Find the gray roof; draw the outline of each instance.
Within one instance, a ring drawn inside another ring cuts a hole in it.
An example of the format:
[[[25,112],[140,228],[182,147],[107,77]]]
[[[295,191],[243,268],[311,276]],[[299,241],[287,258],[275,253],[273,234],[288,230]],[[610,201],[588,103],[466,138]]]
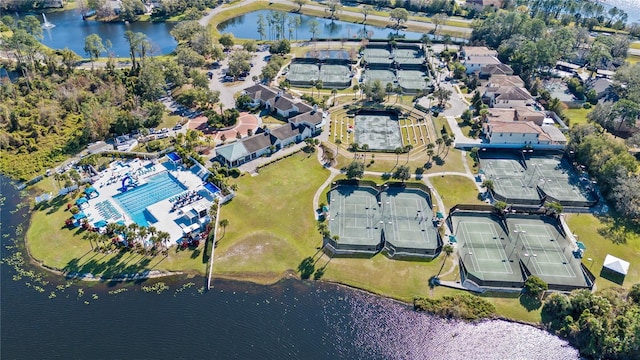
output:
[[[232,162],[245,157],[249,154],[242,141],[238,141],[233,143],[227,144],[216,148],[216,154],[222,157],[228,161]]]
[[[269,147],[275,143],[276,138],[268,133],[261,133],[248,137],[241,141],[248,153],[254,153]]]
[[[502,87],[496,91],[496,100],[529,100],[533,98],[526,89],[518,87]]]
[[[552,125],[545,125],[541,126],[541,128],[549,137],[552,141],[557,142],[566,142],[567,140],[563,133],[562,134],[561,130]]]
[[[600,94],[608,90],[612,83],[612,81],[608,79],[604,78],[598,78],[594,81],[593,81],[589,84],[589,88],[593,90],[598,94]]]
[[[285,140],[291,138],[300,134],[302,129],[298,128],[295,124],[288,123],[290,124],[287,124],[283,125],[271,130],[271,134],[277,138],[281,140]]]
[[[480,71],[485,74],[500,75],[509,75],[513,74],[513,69],[508,65],[500,63],[501,64],[491,64],[482,66]]]
[[[323,122],[323,113],[320,111],[309,111],[311,112],[306,112],[295,116],[289,119],[289,122],[297,124],[304,123],[304,122],[309,123],[313,125],[317,125]]]
[[[294,104],[299,108],[298,104],[294,103],[289,97],[285,96],[276,96],[272,101],[272,106],[277,109],[280,110],[287,110],[291,109]]]
[[[244,89],[245,93],[254,99],[259,99],[264,102],[274,98],[278,93],[278,92],[264,85],[260,84],[256,84]]]

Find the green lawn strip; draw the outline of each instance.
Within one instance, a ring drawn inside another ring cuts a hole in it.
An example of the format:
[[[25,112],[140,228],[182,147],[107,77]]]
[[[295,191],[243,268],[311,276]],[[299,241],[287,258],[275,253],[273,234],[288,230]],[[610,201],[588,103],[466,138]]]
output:
[[[640,49],[640,42],[635,42],[635,41],[630,43],[629,47],[633,49]]]
[[[478,199],[478,192],[472,180],[461,176],[443,176],[441,177],[432,177],[431,182],[441,197],[447,209],[449,209],[457,204],[482,204],[483,202]]]
[[[97,276],[109,277],[140,272],[147,270],[176,271],[204,274],[207,266],[202,261],[202,255],[194,256],[194,251],[176,251],[175,248],[170,249],[168,257],[160,255],[154,257],[137,254],[130,252],[105,254],[92,251],[91,244],[83,238],[85,231],[80,228],[69,229],[64,227],[64,221],[72,215],[66,208],[66,204],[75,200],[76,196],[67,195],[53,200],[54,205],[46,209],[33,211],[30,226],[27,232],[27,245],[32,256],[47,266],[72,272],[91,273]],[[202,251],[202,246],[198,249]]]
[[[434,128],[438,137],[442,137],[442,133],[441,132],[443,127],[443,125],[446,130],[447,133],[451,136],[453,133],[448,123],[447,119],[443,116],[440,116],[436,117],[431,117],[434,125]]]
[[[631,63],[629,64],[634,64],[640,61],[640,56],[636,55],[628,55],[625,60],[625,61]]]
[[[321,266],[327,264],[325,273],[323,277],[324,280],[339,282],[360,288],[375,293],[407,302],[412,301],[415,296],[428,296],[430,292],[428,281],[430,277],[437,274],[442,265],[442,257],[429,261],[412,261],[392,260],[382,254],[378,254],[369,259],[357,258],[334,258],[329,261],[328,256],[324,256],[317,262]],[[452,259],[448,259],[444,268],[450,268]]]
[[[591,214],[571,214],[567,215],[567,223],[572,232],[578,236],[578,240],[585,244],[587,249],[582,260],[583,264],[597,277],[595,282],[598,289],[600,289],[619,286],[619,285],[599,276],[603,266],[604,259],[608,253],[631,263],[628,273],[624,280],[623,285],[625,288],[629,288],[634,284],[640,282],[640,268],[637,264],[637,260],[640,256],[640,235],[631,229],[625,229],[626,244],[615,244],[605,236],[603,234],[603,230],[607,229],[608,225],[606,220],[610,221],[612,219],[601,219]],[[587,261],[590,257],[593,261]]]
[[[158,125],[157,129],[168,128],[172,128],[182,120],[182,117],[180,116],[175,115],[171,115],[165,112],[162,118],[162,122]]]
[[[250,276],[261,277],[261,273],[279,274],[288,270],[295,270],[304,258],[313,255],[321,244],[321,238],[316,228],[316,221],[313,216],[312,201],[315,193],[328,176],[328,171],[317,162],[315,153],[309,155],[300,153],[261,169],[259,175],[254,177],[248,175],[242,176],[236,181],[239,189],[235,198],[221,208],[221,218],[229,220],[229,225],[221,231],[215,255],[214,274],[232,276],[239,273]]]
[[[456,122],[457,122],[461,130],[465,136],[470,138],[474,138],[477,136],[472,136],[471,132],[472,130],[471,125],[466,122],[460,118],[456,118]]]
[[[579,108],[575,109],[566,109],[562,111],[564,115],[566,115],[570,120],[569,126],[580,124],[584,124],[588,122],[587,114],[593,110],[592,108],[590,109]]]

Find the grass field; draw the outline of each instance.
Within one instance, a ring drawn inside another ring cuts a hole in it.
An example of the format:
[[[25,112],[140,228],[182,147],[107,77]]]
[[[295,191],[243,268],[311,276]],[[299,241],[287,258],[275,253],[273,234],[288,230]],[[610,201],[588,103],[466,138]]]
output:
[[[256,177],[244,176],[237,179],[238,190],[236,198],[222,207],[220,218],[229,219],[229,224],[220,236],[215,255],[214,274],[225,276],[239,276],[260,281],[273,282],[289,270],[295,270],[304,258],[313,255],[321,244],[321,237],[317,230],[312,208],[313,195],[328,176],[328,172],[317,162],[315,153],[310,155],[297,154],[260,170],[260,174]]]
[[[611,226],[609,223],[613,219],[599,218],[589,214],[572,214],[567,216],[567,223],[572,232],[578,236],[578,240],[582,242],[586,245],[587,249],[582,260],[584,265],[597,277],[596,282],[597,289],[600,289],[619,286],[617,284],[599,276],[603,265],[604,259],[608,253],[631,263],[628,274],[624,280],[623,286],[629,288],[634,284],[640,282],[640,266],[638,266],[637,259],[640,258],[640,234],[636,233],[631,229],[619,229],[623,232],[622,236],[626,239],[626,243],[622,244],[615,244],[605,236],[607,229]],[[589,257],[594,261],[588,261]]]
[[[573,126],[575,124],[584,124],[588,122],[587,118],[587,114],[593,110],[593,108],[589,109],[580,108],[576,109],[564,109],[562,113],[569,117],[570,121],[569,126]]]
[[[170,249],[168,256],[158,255],[154,257],[137,254],[130,252],[124,253],[116,252],[109,254],[94,252],[89,241],[83,239],[84,232],[81,228],[69,229],[64,227],[64,221],[72,215],[66,209],[66,204],[76,199],[69,195],[64,197],[56,198],[48,208],[34,211],[32,215],[31,224],[27,232],[27,246],[32,257],[50,267],[58,269],[64,269],[70,272],[91,273],[97,276],[111,277],[123,274],[129,274],[152,270],[193,273],[191,274],[204,274],[206,270],[202,257],[202,245],[197,250],[178,251],[174,248]],[[50,183],[52,192],[54,183]]]
[[[431,181],[436,190],[440,195],[447,209],[449,209],[457,204],[482,204],[483,202],[478,199],[478,191],[472,180],[461,176],[444,176],[442,177],[435,177],[431,178]]]

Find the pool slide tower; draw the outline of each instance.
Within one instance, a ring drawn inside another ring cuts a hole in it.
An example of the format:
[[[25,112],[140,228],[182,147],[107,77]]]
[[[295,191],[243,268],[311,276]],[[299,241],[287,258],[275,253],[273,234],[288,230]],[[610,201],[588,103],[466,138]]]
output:
[[[134,179],[128,174],[122,179],[122,184],[120,189],[122,192],[126,192],[127,191],[129,187],[135,187],[136,185],[136,183]],[[128,179],[128,184],[127,182]]]

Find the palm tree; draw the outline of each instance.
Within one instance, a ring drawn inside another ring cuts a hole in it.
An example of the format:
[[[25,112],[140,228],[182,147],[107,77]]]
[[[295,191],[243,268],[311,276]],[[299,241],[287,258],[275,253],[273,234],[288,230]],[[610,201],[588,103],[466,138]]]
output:
[[[157,236],[158,242],[161,243],[164,250],[168,249],[167,245],[166,247],[166,242],[170,240],[170,236],[171,237],[169,233],[162,231],[158,231]]]
[[[363,144],[361,147],[362,151],[364,152],[363,163],[367,164],[366,163],[366,153],[369,149],[369,145],[367,144]]]
[[[368,14],[372,13],[373,11],[373,7],[369,5],[364,5],[361,9],[364,19],[363,20],[363,24],[365,24],[366,23]]]
[[[446,146],[446,150],[445,157],[447,156],[450,149],[451,145],[453,145],[455,138],[453,137],[447,137],[444,141],[444,145]]]
[[[339,146],[342,142],[341,139],[337,139],[335,140],[336,148],[336,158],[338,155],[339,150]]]
[[[318,91],[318,97],[320,94],[320,89],[321,91],[323,87],[323,83],[322,80],[317,80],[315,83],[315,87]]]
[[[331,91],[332,96],[333,94],[333,105],[335,105],[336,96],[338,91],[336,91],[338,90],[334,88]]]
[[[407,153],[407,164],[409,160],[410,151],[413,149],[413,145],[411,144],[407,144],[404,149]]]
[[[438,138],[436,139],[437,149],[438,147],[437,151],[438,155],[439,155],[441,151],[440,150],[442,143],[443,145],[444,140],[442,138]]]
[[[397,165],[399,160],[399,156],[403,151],[404,150],[400,147],[396,147],[394,151],[396,154],[397,155],[396,164]]]
[[[226,233],[226,228],[229,224],[229,220],[225,218],[226,219],[221,219],[219,224],[223,227],[223,238]]]

